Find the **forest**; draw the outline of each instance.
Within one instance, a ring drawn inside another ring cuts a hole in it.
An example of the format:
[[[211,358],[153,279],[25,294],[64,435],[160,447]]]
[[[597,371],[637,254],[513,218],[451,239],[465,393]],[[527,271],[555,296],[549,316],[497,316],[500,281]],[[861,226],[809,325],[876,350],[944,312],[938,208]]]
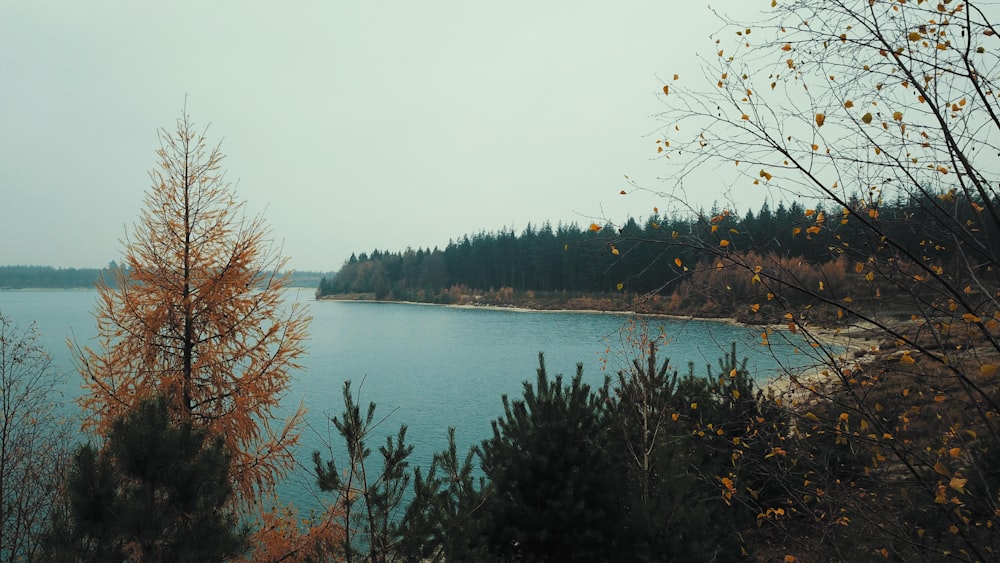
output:
[[[527,227],[519,235],[508,229],[465,236],[441,249],[374,250],[351,256],[332,277],[321,279],[316,297],[369,295],[373,299],[451,303],[474,296],[474,302],[495,305],[525,304],[565,307],[577,303],[602,303],[599,296],[623,294],[630,298],[614,300],[614,307],[651,312],[749,319],[745,309],[768,292],[727,267],[719,269],[720,258],[766,266],[794,279],[798,285],[823,285],[833,294],[848,295],[864,277],[844,252],[880,248],[882,236],[903,242],[900,261],[904,252],[953,271],[962,258],[942,235],[948,221],[938,203],[947,200],[959,213],[958,221],[971,221],[982,201],[963,201],[964,196],[930,189],[920,195],[873,202],[849,201],[848,207],[826,208],[821,201],[809,206],[793,202],[739,214],[717,209],[668,216],[658,213],[644,220],[602,224]],[[876,238],[866,224],[845,220],[850,214],[877,216],[883,233]],[[1000,237],[991,224],[971,234],[981,247]],[[895,302],[899,288],[889,283],[880,288],[880,305],[884,308]],[[812,297],[786,292],[786,299],[805,304]],[[524,294],[551,296],[540,305]],[[706,254],[705,247],[719,249]]]
[[[113,261],[107,268],[58,268],[50,266],[0,265],[0,290],[7,289],[93,289],[104,274],[110,276],[117,266]],[[290,287],[315,287],[317,283],[330,274],[307,271],[297,271],[291,273],[292,282]]]

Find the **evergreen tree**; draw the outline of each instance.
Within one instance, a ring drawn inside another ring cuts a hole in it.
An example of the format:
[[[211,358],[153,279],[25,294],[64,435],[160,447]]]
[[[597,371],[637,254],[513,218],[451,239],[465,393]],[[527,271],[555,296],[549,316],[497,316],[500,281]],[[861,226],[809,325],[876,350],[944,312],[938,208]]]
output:
[[[104,448],[100,450],[88,444],[78,451],[67,481],[63,510],[56,512],[46,539],[47,560],[66,561],[224,561],[240,555],[247,549],[247,528],[239,526],[235,516],[225,508],[233,490],[228,477],[230,456],[221,437],[208,441],[206,431],[185,423],[174,427],[169,421],[167,400],[160,397],[141,402],[136,409],[113,423]]]
[[[482,467],[492,487],[484,503],[485,539],[493,554],[503,560],[519,559],[541,561],[606,561],[620,558],[623,517],[623,493],[609,449],[610,423],[605,405],[582,379],[582,363],[568,386],[564,386],[562,376],[550,380],[540,353],[536,384],[525,382],[523,399],[512,401],[503,396],[504,416],[493,422],[493,437],[482,444]]]

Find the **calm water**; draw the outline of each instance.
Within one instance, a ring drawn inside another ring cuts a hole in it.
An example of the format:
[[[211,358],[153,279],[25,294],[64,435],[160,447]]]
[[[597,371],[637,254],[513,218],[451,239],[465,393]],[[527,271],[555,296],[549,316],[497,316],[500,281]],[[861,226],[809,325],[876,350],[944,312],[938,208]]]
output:
[[[447,427],[455,427],[460,452],[490,435],[490,421],[502,414],[501,395],[519,396],[524,380],[534,380],[538,352],[544,352],[548,373],[572,375],[578,362],[583,364],[586,381],[596,384],[625,364],[628,351],[619,332],[627,316],[608,314],[532,312],[381,303],[313,301],[311,290],[289,291],[289,299],[308,302],[312,320],[308,352],[282,405],[285,413],[293,412],[301,400],[309,411],[299,451],[302,468],[278,491],[282,499],[306,507],[316,507],[310,457],[313,450],[321,450],[329,458],[330,416],[342,412],[341,391],[344,380],[351,379],[355,393],[360,390],[362,403],[377,402],[377,415],[389,415],[369,442],[374,451],[404,423],[408,425],[408,441],[415,446],[413,463],[424,465],[446,445]],[[66,342],[68,338],[87,345],[94,332],[95,291],[0,291],[0,311],[23,328],[36,321],[44,344],[53,357],[56,370],[67,375],[66,394],[73,397],[80,391]],[[649,321],[664,330],[669,342],[663,353],[684,373],[688,361],[696,362],[696,373],[703,373],[706,362],[713,365],[735,340],[740,358],[749,357],[749,370],[762,380],[774,374],[780,362],[801,366],[811,361],[789,344],[772,344],[771,350],[760,347],[759,330],[717,322],[656,319]]]

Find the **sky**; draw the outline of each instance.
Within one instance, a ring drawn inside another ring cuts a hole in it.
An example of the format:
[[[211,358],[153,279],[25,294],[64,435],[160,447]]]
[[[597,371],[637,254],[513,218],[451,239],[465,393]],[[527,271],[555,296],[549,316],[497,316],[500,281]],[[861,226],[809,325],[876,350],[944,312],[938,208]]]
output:
[[[638,0],[618,2],[322,1],[138,1],[0,0],[0,263],[99,268],[121,257],[123,237],[139,216],[158,144],[157,129],[172,130],[184,107],[199,129],[206,127],[209,143],[220,143],[226,175],[251,214],[264,214],[273,240],[297,270],[335,271],[353,252],[442,247],[466,234],[510,228],[519,233],[527,226],[647,217],[660,202],[650,193],[619,196],[630,180],[655,192],[667,171],[655,157],[656,114],[663,110],[664,76],[701,76],[699,56],[714,57],[714,38],[723,26],[712,10],[736,18],[757,16],[767,1],[676,2]],[[696,191],[694,204],[707,206],[720,197],[711,186]]]

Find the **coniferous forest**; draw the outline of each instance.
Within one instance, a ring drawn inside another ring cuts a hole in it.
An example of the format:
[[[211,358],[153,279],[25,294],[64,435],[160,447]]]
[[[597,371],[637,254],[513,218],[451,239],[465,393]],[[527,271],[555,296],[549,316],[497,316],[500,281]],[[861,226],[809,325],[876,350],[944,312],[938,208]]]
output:
[[[744,305],[749,306],[768,293],[762,285],[751,284],[751,278],[731,271],[731,262],[769,264],[787,278],[773,281],[785,284],[823,286],[846,295],[863,276],[847,255],[879,250],[885,238],[904,242],[897,254],[922,257],[946,268],[960,257],[951,255],[949,241],[939,235],[950,220],[936,203],[961,196],[931,192],[919,197],[897,198],[888,202],[850,202],[851,208],[779,203],[774,209],[767,202],[757,211],[740,215],[727,210],[669,215],[658,213],[642,221],[631,219],[621,223],[528,226],[519,234],[509,229],[464,236],[440,249],[375,250],[352,255],[332,278],[323,277],[316,292],[318,297],[347,295],[389,300],[452,303],[474,296],[474,303],[507,305],[527,301],[523,295],[562,294],[547,303],[565,307],[572,295],[610,296],[616,300],[577,299],[578,303],[610,303],[609,307],[653,312],[745,317]],[[876,236],[865,223],[845,220],[848,215],[861,213],[878,217],[881,230]],[[973,234],[985,247],[999,235],[988,227]],[[972,220],[974,206],[960,202],[953,207],[963,211],[959,220]],[[785,293],[788,304],[807,303],[813,296]],[[893,287],[879,288],[880,303],[892,303]],[[724,255],[727,266],[721,269],[719,254]],[[535,307],[546,304],[528,299]]]

